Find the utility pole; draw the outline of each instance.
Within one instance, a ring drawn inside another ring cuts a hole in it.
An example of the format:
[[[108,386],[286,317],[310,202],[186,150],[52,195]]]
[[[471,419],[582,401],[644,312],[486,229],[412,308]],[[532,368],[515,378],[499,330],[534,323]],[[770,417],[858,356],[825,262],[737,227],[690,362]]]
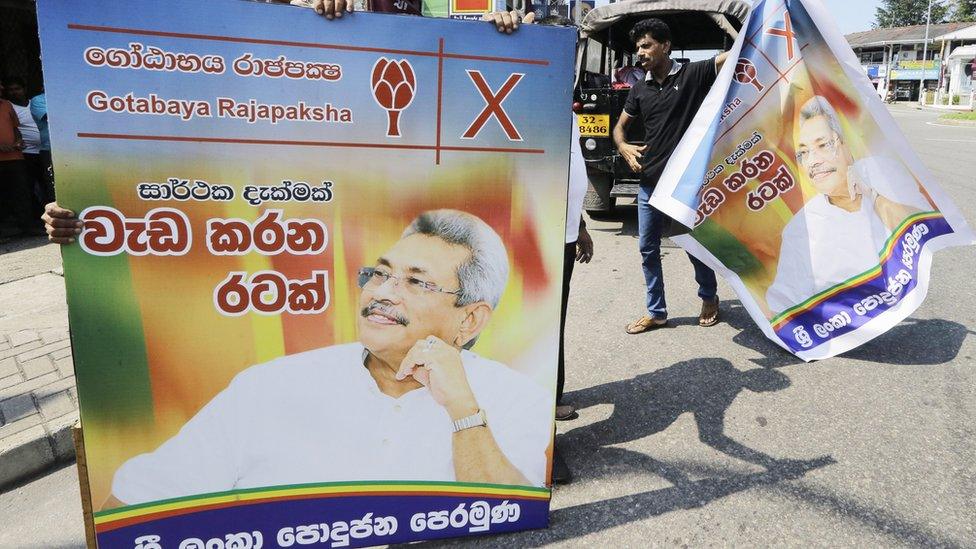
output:
[[[919,90],[919,103],[924,104],[924,93],[927,57],[927,47],[929,39],[930,22],[931,18],[932,0],[928,0],[928,5],[926,23],[925,41],[923,45],[923,50],[922,69]]]

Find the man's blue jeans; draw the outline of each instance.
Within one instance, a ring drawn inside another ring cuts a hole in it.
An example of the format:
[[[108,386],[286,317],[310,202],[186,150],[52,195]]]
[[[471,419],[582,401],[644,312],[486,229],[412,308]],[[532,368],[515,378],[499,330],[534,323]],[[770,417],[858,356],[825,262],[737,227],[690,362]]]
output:
[[[653,188],[641,184],[638,195],[638,223],[639,247],[642,258],[642,265],[647,291],[647,307],[648,315],[657,319],[667,318],[667,312],[660,249],[662,234],[668,222],[668,217],[647,203]],[[717,284],[714,271],[699,260],[689,254],[695,273],[695,279],[699,286],[698,296],[704,300],[713,301],[717,296]]]

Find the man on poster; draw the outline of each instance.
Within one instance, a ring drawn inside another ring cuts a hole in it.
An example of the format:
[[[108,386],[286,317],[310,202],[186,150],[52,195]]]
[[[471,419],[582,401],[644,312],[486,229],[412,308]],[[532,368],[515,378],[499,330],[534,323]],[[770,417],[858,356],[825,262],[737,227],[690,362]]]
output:
[[[800,109],[796,150],[797,165],[818,192],[792,218],[784,228],[775,280],[766,293],[767,306],[775,314],[802,302],[814,295],[878,265],[880,253],[891,234],[907,216],[932,208],[918,191],[910,192],[917,185],[901,171],[879,156],[854,159],[837,113],[825,97],[815,96],[806,102]],[[900,188],[901,198],[894,194]]]
[[[377,260],[375,266],[360,269],[359,342],[323,348],[284,357],[246,369],[184,425],[180,431],[154,451],[131,458],[116,471],[107,508],[184,496],[254,487],[344,481],[414,480],[543,486],[545,479],[554,398],[517,371],[467,351],[488,323],[506,285],[509,269],[506,249],[497,234],[479,218],[453,209],[421,213],[408,227],[399,241]]]

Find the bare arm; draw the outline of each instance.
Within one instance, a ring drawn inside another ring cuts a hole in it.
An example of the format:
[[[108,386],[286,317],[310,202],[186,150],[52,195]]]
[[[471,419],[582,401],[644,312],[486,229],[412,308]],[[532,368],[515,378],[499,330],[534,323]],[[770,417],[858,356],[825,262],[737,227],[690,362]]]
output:
[[[646,148],[646,145],[640,146],[633,145],[626,142],[626,129],[633,117],[629,115],[626,111],[621,111],[621,114],[613,130],[613,139],[618,151],[634,172],[639,172],[641,168],[640,162],[640,158],[643,152]]]
[[[12,144],[8,146],[0,146],[0,152],[14,152],[23,150],[24,147],[23,144],[22,136],[18,128],[16,126],[11,129],[13,129],[14,139]]]
[[[875,210],[878,216],[889,230],[894,230],[908,217],[920,211],[918,208],[893,201],[878,193],[874,203]]]
[[[429,389],[434,400],[443,407],[453,421],[478,413],[480,408],[467,380],[458,349],[433,336],[418,341],[404,359],[397,374],[398,381],[411,376]],[[497,484],[530,485],[529,481],[511,462],[501,450],[491,430],[491,417],[488,417],[489,426],[472,427],[452,434],[452,454],[456,481]]]
[[[721,69],[727,59],[729,55],[729,52],[723,52],[715,57],[715,68],[717,74]]]
[[[474,427],[453,433],[453,461],[456,480],[460,482],[518,485],[527,485],[531,484],[528,480],[508,459],[500,449],[489,427]],[[476,407],[472,413],[477,413]],[[488,418],[489,424],[492,418]]]
[[[588,232],[584,221],[581,217],[577,243],[577,248],[576,261],[580,263],[588,263],[592,259],[594,251],[594,247],[592,239]]]

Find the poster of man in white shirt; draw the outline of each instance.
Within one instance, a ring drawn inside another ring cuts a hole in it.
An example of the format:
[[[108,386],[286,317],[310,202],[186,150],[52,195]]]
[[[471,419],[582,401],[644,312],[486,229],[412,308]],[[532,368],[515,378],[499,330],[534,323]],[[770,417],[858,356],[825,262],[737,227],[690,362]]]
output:
[[[820,292],[879,265],[879,255],[893,231],[911,214],[934,209],[905,170],[897,167],[895,161],[876,155],[855,160],[836,112],[825,97],[814,96],[801,107],[795,152],[797,167],[806,176],[817,192],[792,218],[784,228],[775,280],[766,293],[767,305],[774,315],[805,301]]]
[[[395,244],[359,273],[358,342],[331,346],[286,356],[245,369],[183,426],[178,433],[153,451],[130,458],[116,471],[106,508],[237,489],[321,482],[398,480],[403,481],[446,481],[543,487],[547,474],[554,395],[523,374],[468,350],[488,324],[508,282],[509,264],[505,245],[495,231],[477,216],[455,210],[432,210],[415,217]]]

